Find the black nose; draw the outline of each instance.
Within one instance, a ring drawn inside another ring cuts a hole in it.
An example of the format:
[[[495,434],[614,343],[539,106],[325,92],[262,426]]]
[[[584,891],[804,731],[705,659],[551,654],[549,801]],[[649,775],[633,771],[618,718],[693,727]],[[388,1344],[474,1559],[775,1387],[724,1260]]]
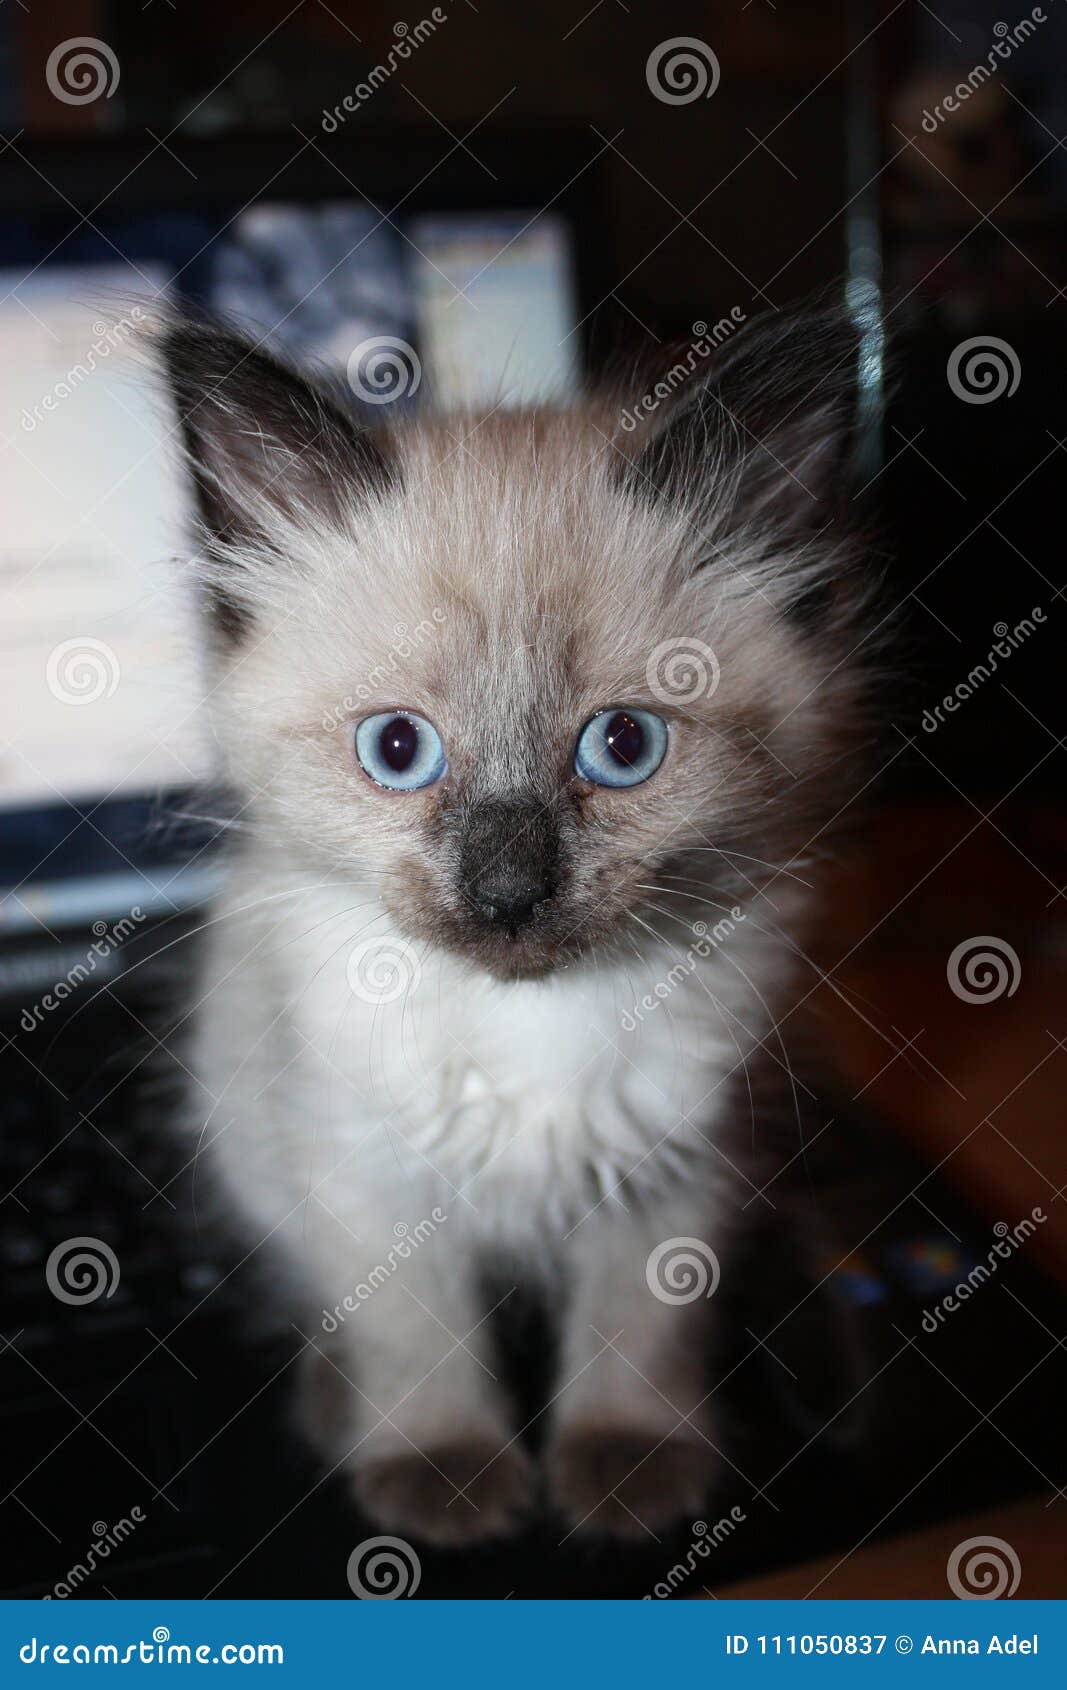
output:
[[[505,874],[478,877],[470,885],[468,894],[477,911],[489,920],[514,931],[530,923],[538,906],[547,901],[552,894],[551,884],[543,879],[535,882]]]
[[[467,813],[462,850],[462,882],[467,900],[482,918],[514,932],[530,923],[539,907],[552,897],[556,884],[558,845],[556,820],[542,804],[519,801],[482,802]]]

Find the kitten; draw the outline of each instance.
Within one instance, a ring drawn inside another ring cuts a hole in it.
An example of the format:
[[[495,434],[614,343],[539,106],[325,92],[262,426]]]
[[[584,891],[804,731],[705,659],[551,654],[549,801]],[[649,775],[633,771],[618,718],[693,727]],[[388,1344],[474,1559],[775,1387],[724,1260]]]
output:
[[[683,380],[681,367],[646,396],[604,393],[573,407],[399,421],[371,429],[335,397],[216,326],[178,318],[161,329],[161,346],[198,488],[210,710],[241,820],[202,983],[188,1124],[248,1229],[250,1250],[273,1252],[278,1297],[305,1338],[304,1426],[374,1522],[424,1540],[457,1544],[505,1533],[540,1506],[586,1531],[642,1535],[701,1507],[720,1467],[706,1334],[730,1226],[754,1188],[739,1165],[758,1134],[749,1069],[789,1070],[776,1020],[802,995],[797,972],[813,901],[799,869],[842,799],[841,768],[857,738],[862,687],[855,656],[870,617],[840,499],[852,428],[856,341],[847,320],[822,311],[760,319]],[[535,1462],[502,1375],[493,1331],[515,1287],[542,1300],[558,1340]]]

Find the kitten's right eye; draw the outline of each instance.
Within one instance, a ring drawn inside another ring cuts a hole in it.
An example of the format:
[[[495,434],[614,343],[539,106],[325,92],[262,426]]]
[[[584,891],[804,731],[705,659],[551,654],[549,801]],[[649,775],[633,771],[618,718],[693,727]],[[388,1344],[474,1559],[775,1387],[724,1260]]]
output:
[[[422,717],[410,712],[384,712],[366,718],[357,725],[355,736],[355,750],[362,767],[376,784],[393,790],[410,791],[433,784],[443,776],[448,767],[442,742],[435,728]]]

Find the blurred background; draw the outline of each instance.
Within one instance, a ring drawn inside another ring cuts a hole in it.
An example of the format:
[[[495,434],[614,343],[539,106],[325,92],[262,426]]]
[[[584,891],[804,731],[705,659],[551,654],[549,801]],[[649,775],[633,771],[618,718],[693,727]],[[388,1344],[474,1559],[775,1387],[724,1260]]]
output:
[[[451,0],[406,11],[341,0],[16,4],[0,10],[0,650],[0,1110],[0,1194],[3,1591],[39,1595],[349,1595],[345,1563],[361,1527],[297,1447],[285,1420],[292,1355],[257,1327],[229,1245],[190,1220],[186,1170],[168,1145],[164,1119],[181,1066],[181,1027],[159,1039],[158,1005],[175,973],[187,976],[217,869],[215,820],[183,821],[210,766],[174,572],[190,501],[165,407],[145,374],[136,334],[159,300],[182,295],[238,318],[267,345],[334,370],[369,406],[566,400],[587,377],[674,358],[817,290],[844,299],[863,333],[862,426],[851,493],[873,520],[892,654],[870,782],[852,798],[807,990],[785,1033],[815,1027],[829,1056],[801,1178],[748,1209],[751,1269],[721,1384],[734,1457],[714,1507],[741,1512],[668,1592],[737,1588],[799,1594],[950,1594],[953,1546],[978,1535],[1000,1542],[1006,1594],[1063,1595],[1067,1467],[1060,1427],[1064,1379],[1067,819],[1063,801],[1064,384],[1067,13],[984,0],[642,6],[617,0]],[[603,1558],[547,1531],[513,1552],[425,1559],[421,1595],[645,1594],[686,1554],[687,1538]]]

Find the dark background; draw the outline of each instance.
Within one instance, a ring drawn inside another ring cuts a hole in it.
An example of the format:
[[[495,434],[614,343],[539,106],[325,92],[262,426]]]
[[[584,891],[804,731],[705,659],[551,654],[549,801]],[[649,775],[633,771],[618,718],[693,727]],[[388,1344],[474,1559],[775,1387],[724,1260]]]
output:
[[[480,146],[494,159],[482,181],[506,199],[508,161],[517,181],[541,174],[550,198],[579,188],[595,221],[592,340],[595,363],[690,341],[693,321],[775,308],[844,280],[877,288],[884,306],[892,403],[883,423],[884,473],[872,491],[892,559],[887,608],[896,615],[896,728],[911,739],[924,713],[990,652],[994,627],[1042,606],[1051,620],[1003,682],[997,678],[929,743],[894,760],[891,779],[942,791],[1003,792],[1024,778],[1046,791],[1059,785],[1059,756],[1036,765],[1062,734],[1057,648],[1063,579],[1057,501],[1063,463],[1057,407],[1064,340],[1065,48],[1064,14],[1050,2],[1034,35],[931,137],[921,119],[996,43],[994,25],[1019,22],[991,0],[784,6],[761,0],[709,6],[455,1],[445,23],[333,138],[321,132],[321,117],[362,79],[394,43],[395,8],[376,5],[153,2],[145,7],[98,4],[11,7],[0,23],[0,124],[28,139],[77,131],[91,170],[94,140],[104,134],[136,140],[150,176],[183,142],[260,134],[346,187],[345,144],[377,149],[380,169],[396,169],[397,204],[424,174],[444,184],[455,159],[476,173]],[[103,36],[117,52],[123,75],[113,98],[64,107],[47,92],[43,66],[60,33]],[[1018,391],[985,406],[959,401],[945,379],[952,347],[977,334],[1007,340],[1021,361]],[[671,106],[651,96],[645,62],[661,40],[694,35],[713,48],[722,70],[714,97]],[[99,201],[108,202],[130,165],[98,167]],[[550,154],[567,137],[555,181]]]

